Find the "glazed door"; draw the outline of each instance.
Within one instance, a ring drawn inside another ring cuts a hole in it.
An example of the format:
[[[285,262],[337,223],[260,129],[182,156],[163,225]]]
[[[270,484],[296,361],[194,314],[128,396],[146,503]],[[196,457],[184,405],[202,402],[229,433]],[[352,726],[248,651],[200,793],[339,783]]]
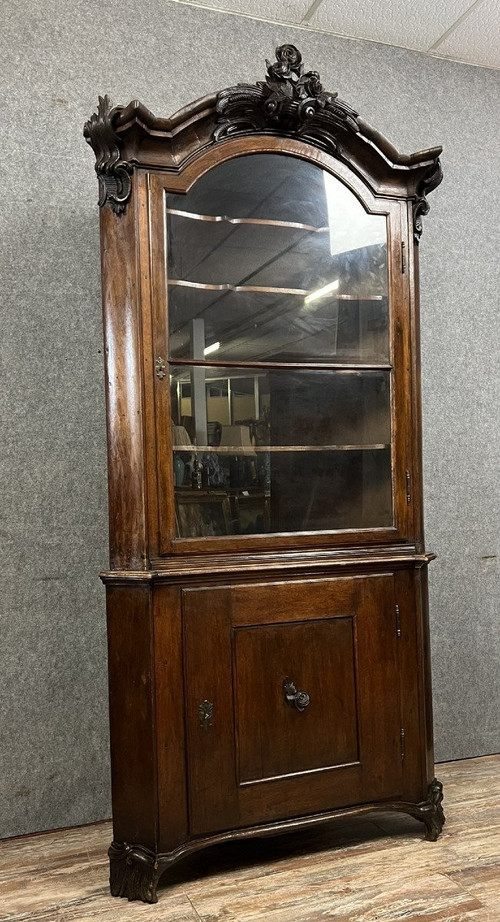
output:
[[[190,184],[195,166],[167,189],[165,177],[155,179],[152,204],[163,265],[156,264],[156,354],[165,357],[157,385],[161,553],[221,550],[227,545],[254,548],[281,546],[311,545],[394,541],[408,533],[409,508],[406,472],[410,469],[407,427],[395,421],[408,418],[408,315],[401,255],[401,207],[399,201],[377,200],[358,182],[356,195],[344,180],[315,164],[289,155],[257,152],[222,162]],[[335,170],[353,184],[352,176],[337,163]]]
[[[388,798],[397,798],[401,790],[400,716],[399,685],[392,574],[363,577],[184,590],[183,605],[187,697],[190,833],[199,834]]]

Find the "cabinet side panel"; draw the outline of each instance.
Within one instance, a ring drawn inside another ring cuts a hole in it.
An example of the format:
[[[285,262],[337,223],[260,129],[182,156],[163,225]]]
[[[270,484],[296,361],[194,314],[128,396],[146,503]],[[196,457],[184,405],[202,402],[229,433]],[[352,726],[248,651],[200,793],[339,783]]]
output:
[[[412,203],[401,207],[407,209],[408,245],[408,293],[410,308],[410,316],[412,351],[411,370],[412,394],[412,434],[413,456],[412,460],[413,468],[412,500],[414,512],[414,519],[415,541],[417,551],[424,552],[424,528],[422,466],[422,419],[421,374],[420,319],[419,272],[419,249],[413,239],[413,218]]]
[[[357,660],[360,725],[360,747],[364,764],[363,771],[364,790],[376,791],[379,798],[395,798],[401,794],[402,776],[400,742],[400,720],[398,652],[394,624],[394,577],[392,573],[365,580],[363,596],[357,619]]]
[[[231,586],[209,590],[183,590],[184,654],[186,681],[186,728],[189,756],[190,833],[194,835],[241,825],[239,811],[234,744],[234,714],[231,633]]]
[[[157,742],[159,798],[159,851],[171,851],[186,840],[187,834],[187,809],[184,710],[184,691],[182,649],[182,619],[179,587],[160,586],[155,589],[154,596],[156,682]]]
[[[149,586],[137,586],[132,588],[107,586],[107,593],[110,722],[114,839],[120,842],[137,843],[155,850],[157,818],[155,727],[154,701],[153,697],[154,677],[152,650],[152,610]]]
[[[144,569],[146,564],[145,508],[141,350],[141,331],[136,251],[135,208],[136,193],[122,216],[117,216],[108,208],[101,209],[101,261],[106,373],[106,401],[107,409],[110,566],[116,569]]]
[[[434,750],[431,665],[429,620],[428,587],[428,577],[427,568],[425,567],[417,571],[416,578],[416,593],[419,636],[418,647],[421,657],[420,672],[421,686],[422,736],[425,752],[427,783],[430,784],[434,777]]]
[[[426,767],[426,747],[425,736],[422,732],[425,719],[421,693],[422,677],[420,673],[421,663],[418,646],[420,633],[420,610],[415,585],[418,571],[412,570],[402,570],[396,574],[395,597],[398,608],[396,624],[400,634],[398,640],[401,688],[401,725],[404,730],[403,799],[412,802],[416,802],[426,799],[428,783]]]

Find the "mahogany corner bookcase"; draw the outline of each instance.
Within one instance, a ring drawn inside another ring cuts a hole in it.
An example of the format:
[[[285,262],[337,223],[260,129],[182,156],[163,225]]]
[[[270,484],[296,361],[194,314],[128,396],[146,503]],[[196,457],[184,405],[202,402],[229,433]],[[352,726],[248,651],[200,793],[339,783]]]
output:
[[[434,777],[427,597],[427,555],[423,538],[419,345],[418,246],[429,193],[441,182],[440,147],[404,156],[306,69],[295,46],[283,45],[261,83],[231,87],[186,106],[171,118],[157,118],[139,102],[113,108],[105,96],[83,131],[95,153],[100,199],[109,479],[110,569],[102,574],[107,596],[114,839],[109,851],[111,894],[155,903],[158,878],[175,860],[213,843],[280,832],[380,809],[406,812],[423,822],[428,839],[436,840],[444,822],[441,785]]]

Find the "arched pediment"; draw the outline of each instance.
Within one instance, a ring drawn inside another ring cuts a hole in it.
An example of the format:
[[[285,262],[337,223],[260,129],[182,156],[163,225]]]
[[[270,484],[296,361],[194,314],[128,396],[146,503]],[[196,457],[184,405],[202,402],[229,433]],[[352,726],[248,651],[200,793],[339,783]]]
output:
[[[399,153],[387,139],[362,119],[355,110],[339,98],[336,92],[325,92],[316,71],[305,71],[300,52],[292,45],[283,45],[276,49],[276,62],[266,61],[267,73],[265,80],[254,84],[239,84],[198,100],[180,110],[169,119],[156,118],[141,102],[133,101],[127,106],[112,107],[108,97],[100,97],[98,110],[84,126],[84,135],[96,154],[96,169],[101,185],[100,205],[108,205],[118,214],[123,212],[131,191],[131,174],[134,167],[158,168],[177,173],[208,148],[223,144],[232,138],[268,135],[294,138],[326,152],[349,166],[376,195],[411,199],[413,203],[414,231],[417,243],[422,231],[421,217],[429,211],[426,195],[440,183],[442,176],[439,158],[442,148],[437,147],[407,155]]]

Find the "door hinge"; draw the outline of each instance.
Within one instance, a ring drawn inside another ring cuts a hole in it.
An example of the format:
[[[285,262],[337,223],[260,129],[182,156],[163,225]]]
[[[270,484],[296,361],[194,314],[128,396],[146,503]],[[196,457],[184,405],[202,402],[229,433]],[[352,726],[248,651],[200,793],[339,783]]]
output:
[[[396,604],[395,607],[395,611],[396,633],[396,637],[401,637],[401,628],[400,609],[398,604]]]
[[[407,504],[411,504],[411,478],[410,471],[406,470],[405,476],[406,488],[406,500]]]
[[[405,732],[404,728],[400,728],[400,744],[401,760],[404,760],[405,756]]]
[[[406,269],[406,244],[402,240],[401,245],[401,273],[405,275]]]

